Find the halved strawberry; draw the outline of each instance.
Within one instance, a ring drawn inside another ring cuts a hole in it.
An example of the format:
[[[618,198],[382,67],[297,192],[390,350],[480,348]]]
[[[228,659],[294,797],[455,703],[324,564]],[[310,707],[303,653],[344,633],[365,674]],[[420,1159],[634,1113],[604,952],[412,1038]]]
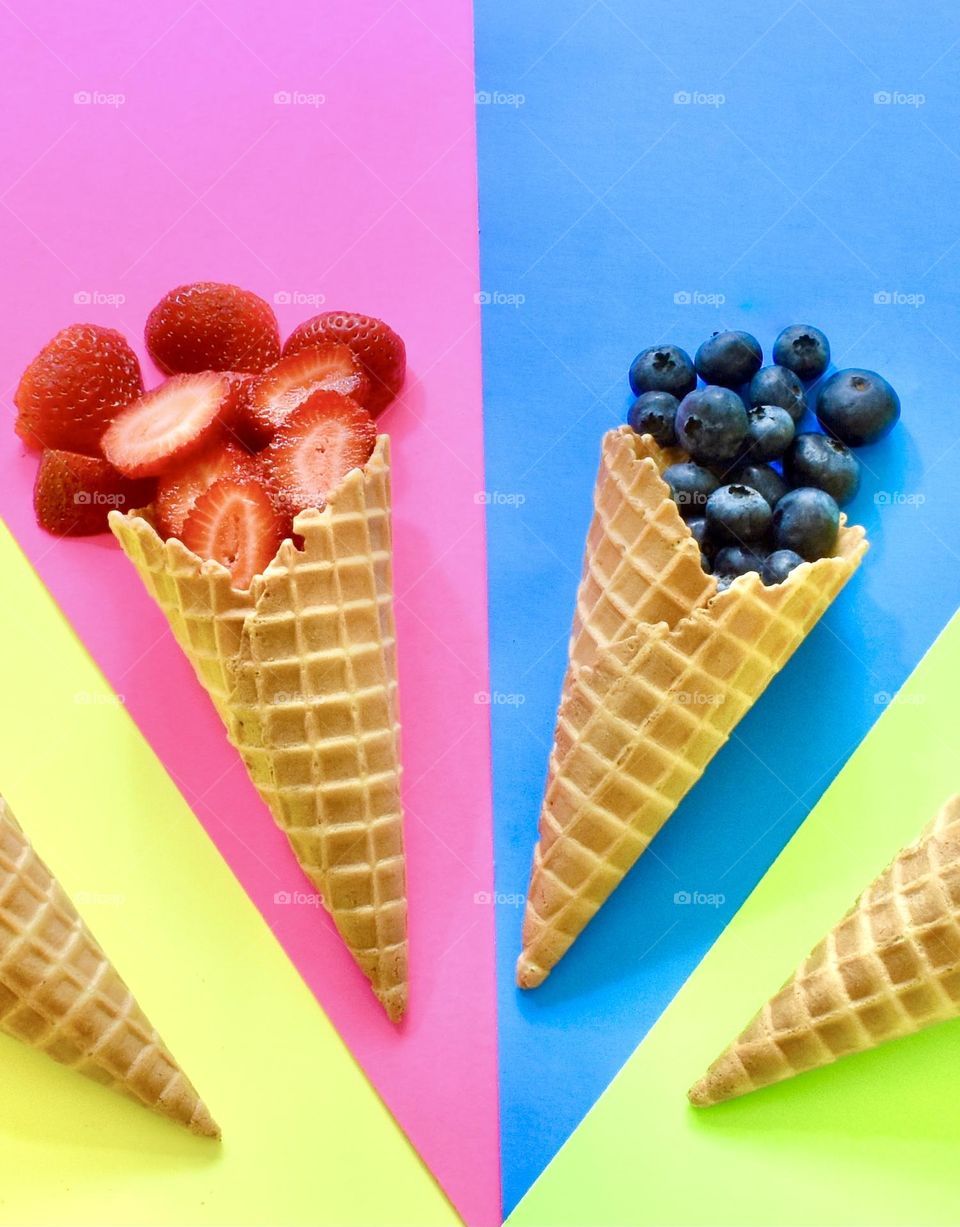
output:
[[[119,331],[91,324],[74,324],[60,331],[36,356],[24,372],[14,395],[18,413],[15,430],[29,447],[62,449],[93,456],[100,456],[100,439],[105,429],[124,407],[144,393],[138,358]]]
[[[348,396],[362,406],[369,391],[369,380],[361,365],[348,346],[335,342],[321,342],[282,359],[269,370],[257,378],[251,389],[246,403],[240,407],[238,419],[239,428],[255,447],[266,445],[293,410],[303,403],[315,390],[329,390]]]
[[[322,390],[314,393],[289,415],[259,459],[265,482],[277,508],[291,516],[308,507],[322,508],[330,492],[351,469],[364,466],[372,453],[377,435],[376,427],[369,413],[349,398],[334,392]]]
[[[61,536],[84,536],[108,531],[107,515],[111,509],[123,511],[146,506],[153,496],[153,481],[132,481],[119,474],[105,459],[47,448],[42,455],[34,487],[34,506],[38,524],[48,532]]]
[[[124,409],[105,432],[102,441],[104,455],[121,472],[132,477],[157,475],[202,449],[218,429],[219,423],[234,411],[236,388],[225,374],[214,372],[174,376]]]
[[[280,353],[278,325],[272,308],[256,294],[231,284],[211,282],[199,282],[178,287],[166,294],[150,313],[145,328],[145,339],[148,350],[161,369],[170,373],[188,373],[208,370],[250,372],[262,372],[279,359]]]
[[[201,451],[173,466],[158,478],[156,495],[153,505],[157,531],[164,538],[181,536],[184,523],[199,497],[221,478],[232,477],[238,480],[245,480],[253,475],[253,458],[230,438],[219,432]]]
[[[183,527],[182,539],[185,545],[201,558],[219,561],[230,571],[234,589],[247,589],[254,576],[261,573],[274,557],[283,537],[285,521],[277,512],[262,485],[254,480],[239,481],[223,477],[198,498]]]
[[[363,403],[374,418],[392,401],[399,391],[405,377],[406,359],[404,342],[398,334],[382,320],[358,313],[330,310],[312,318],[298,326],[283,345],[284,357],[324,341],[341,342],[353,351],[370,378],[370,391]]]

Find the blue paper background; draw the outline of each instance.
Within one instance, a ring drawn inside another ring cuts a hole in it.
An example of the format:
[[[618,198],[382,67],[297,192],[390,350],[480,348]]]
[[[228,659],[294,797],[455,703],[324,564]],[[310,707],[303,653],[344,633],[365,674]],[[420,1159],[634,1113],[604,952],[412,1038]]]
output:
[[[596,1099],[790,836],[960,602],[960,543],[957,526],[960,215],[960,11],[953,4],[852,0],[835,3],[630,4],[625,0],[476,0],[485,385],[492,659],[504,1198],[508,1213]],[[744,722],[650,850],[542,989],[521,995],[513,983],[522,909],[601,435],[625,417],[628,363],[640,348],[670,339],[692,351],[716,327],[748,328],[769,351],[778,329],[790,322],[815,322],[829,333],[838,365],[876,368],[896,385],[904,404],[904,424],[886,441],[864,452],[864,486],[851,510],[873,540],[865,566]],[[722,894],[721,906],[677,904],[676,893]],[[681,302],[683,294],[723,296],[722,306]],[[875,300],[883,296],[924,296],[921,305]]]

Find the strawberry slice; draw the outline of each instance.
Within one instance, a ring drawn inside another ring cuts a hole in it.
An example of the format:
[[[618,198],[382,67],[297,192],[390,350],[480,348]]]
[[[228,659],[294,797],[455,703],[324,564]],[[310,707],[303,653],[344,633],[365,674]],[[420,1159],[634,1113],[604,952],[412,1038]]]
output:
[[[123,410],[109,426],[102,439],[103,454],[119,470],[129,477],[140,477],[160,474],[172,465],[201,450],[216,432],[221,419],[228,419],[234,411],[237,389],[225,374],[214,372],[175,376],[144,395]]]
[[[348,346],[337,342],[323,342],[282,359],[254,382],[245,404],[241,405],[238,417],[238,427],[254,448],[266,445],[291,412],[318,390],[328,390],[347,396],[362,405],[369,390],[369,380],[360,363]]]
[[[233,587],[242,590],[248,588],[254,576],[263,572],[275,555],[283,538],[284,520],[277,512],[263,486],[255,480],[238,481],[232,478],[221,478],[198,498],[183,527],[183,543],[199,557],[219,562],[230,571]]]
[[[351,399],[334,392],[322,390],[314,393],[288,416],[260,458],[265,483],[278,509],[291,516],[308,507],[323,508],[329,493],[352,468],[363,467],[372,453],[377,437],[376,427],[369,413]]]
[[[132,481],[119,474],[106,460],[61,450],[47,449],[42,455],[34,487],[34,506],[38,524],[48,532],[61,536],[85,536],[108,531],[107,515],[111,509],[125,511],[145,506],[150,502],[153,492],[153,481]]]
[[[184,523],[199,497],[221,478],[228,477],[243,480],[251,478],[253,470],[253,458],[233,441],[219,432],[202,451],[173,466],[158,478],[156,497],[153,504],[154,516],[158,533],[164,538],[181,536]]]

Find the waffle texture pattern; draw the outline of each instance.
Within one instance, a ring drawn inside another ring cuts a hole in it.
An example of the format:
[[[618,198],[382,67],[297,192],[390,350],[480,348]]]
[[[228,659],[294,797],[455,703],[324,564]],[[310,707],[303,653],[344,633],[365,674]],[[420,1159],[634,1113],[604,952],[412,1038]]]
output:
[[[693,1103],[702,1107],[730,1099],[858,1052],[960,1015],[960,796],[952,796],[917,841],[904,848],[866,890],[850,910],[688,1094]]]
[[[862,528],[842,525],[835,556],[799,566],[781,585],[765,587],[755,572],[739,578],[723,592],[701,566],[699,550],[660,473],[683,456],[623,427],[605,435],[570,644],[569,663],[559,709],[527,901],[517,979],[522,988],[540,985],[639,857],[765,687],[798,646],[860,562],[867,547]]]
[[[232,589],[228,572],[216,562],[201,560],[176,539],[162,541],[147,518],[137,513],[111,513],[110,526],[170,623],[173,632],[214,703],[259,792],[322,899],[337,928],[392,1020],[401,1018],[407,1001],[406,892],[400,788],[400,738],[393,606],[388,438],[381,435],[366,468],[352,470],[331,494],[323,511],[308,508],[297,516],[293,529],[303,538],[302,550],[288,539],[246,592]]]
[[[134,1097],[143,1104],[199,1134],[219,1139],[220,1133],[203,1102],[158,1035],[56,879],[36,853],[4,800],[0,797],[0,1030],[99,1081]]]

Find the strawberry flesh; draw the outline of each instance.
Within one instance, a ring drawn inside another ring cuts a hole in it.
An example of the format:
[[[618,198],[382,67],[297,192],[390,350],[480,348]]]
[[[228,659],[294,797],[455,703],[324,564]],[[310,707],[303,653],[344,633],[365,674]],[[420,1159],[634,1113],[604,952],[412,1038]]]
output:
[[[329,494],[351,469],[363,467],[372,453],[377,437],[376,427],[369,413],[349,398],[334,392],[320,390],[314,393],[289,415],[259,459],[265,482],[278,509],[291,516],[308,507],[323,508]]]
[[[157,475],[200,451],[216,433],[222,421],[229,420],[234,411],[237,390],[225,374],[213,372],[174,376],[124,409],[108,428],[102,439],[103,454],[119,470],[130,478]]]
[[[47,531],[58,536],[83,536],[106,532],[108,528],[107,518],[109,511],[116,509],[122,512],[146,506],[152,498],[154,482],[148,480],[132,481],[120,474],[105,460],[57,449],[47,449],[42,454],[34,488],[34,507],[38,524]]]
[[[284,357],[324,341],[344,343],[351,349],[369,376],[370,390],[363,404],[375,418],[397,395],[404,381],[406,366],[406,354],[403,339],[381,319],[353,312],[330,311],[311,318],[298,326],[285,343],[283,350]]]
[[[266,445],[293,410],[300,406],[317,390],[327,390],[348,396],[361,406],[369,392],[369,378],[348,346],[337,342],[321,342],[282,359],[254,382],[245,404],[240,407],[239,428],[255,448]]]
[[[240,590],[248,588],[254,576],[263,572],[274,557],[283,538],[284,520],[277,512],[263,486],[255,480],[239,481],[230,477],[218,480],[198,498],[184,525],[182,539],[185,545],[199,557],[219,562],[230,571],[232,586]]]
[[[154,517],[158,533],[164,538],[181,536],[184,524],[199,497],[217,481],[227,476],[242,480],[252,476],[253,458],[222,431],[200,452],[173,466],[157,479],[157,492],[153,505]]]
[[[193,373],[210,370],[260,373],[280,358],[278,325],[272,308],[261,297],[234,285],[211,282],[200,282],[181,286],[169,292],[151,311],[145,327],[145,341],[151,357],[166,373]]]

